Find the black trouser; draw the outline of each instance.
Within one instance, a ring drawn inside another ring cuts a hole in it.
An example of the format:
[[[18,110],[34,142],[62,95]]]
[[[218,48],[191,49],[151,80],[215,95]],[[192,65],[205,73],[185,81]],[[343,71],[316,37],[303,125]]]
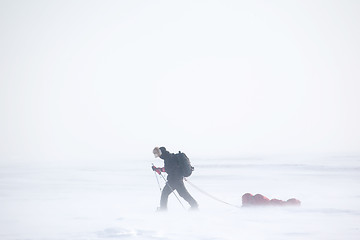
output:
[[[190,194],[185,187],[183,180],[177,180],[175,181],[167,181],[167,182],[163,190],[162,191],[160,203],[160,209],[167,209],[168,196],[175,190],[179,193],[178,194],[188,202],[192,208],[196,208],[198,207],[198,203],[196,201]]]

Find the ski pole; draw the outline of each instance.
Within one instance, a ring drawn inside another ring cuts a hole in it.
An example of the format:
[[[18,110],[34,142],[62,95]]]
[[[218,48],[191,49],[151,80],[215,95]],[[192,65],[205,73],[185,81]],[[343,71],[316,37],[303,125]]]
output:
[[[154,172],[155,176],[160,190],[160,193],[162,191],[158,178],[155,171]],[[154,166],[155,167],[153,163],[152,162],[152,166]]]
[[[182,202],[180,200],[176,193],[175,194],[174,190],[166,180],[162,174],[161,173],[160,171],[160,176],[162,177],[166,184],[170,189],[177,199],[183,208],[184,209],[186,209]]]

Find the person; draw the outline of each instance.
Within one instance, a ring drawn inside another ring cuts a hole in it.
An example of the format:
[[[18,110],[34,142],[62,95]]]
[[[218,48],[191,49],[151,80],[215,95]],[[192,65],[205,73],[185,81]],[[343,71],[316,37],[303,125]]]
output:
[[[168,197],[175,189],[179,195],[187,201],[192,208],[189,209],[194,210],[198,209],[198,205],[197,201],[193,198],[187,190],[184,184],[182,172],[178,163],[176,154],[171,153],[167,151],[165,147],[154,147],[153,152],[155,158],[159,157],[164,160],[164,167],[159,168],[152,166],[153,171],[155,171],[160,175],[162,171],[167,173],[167,180],[166,184],[161,193],[160,206],[159,211],[166,211],[167,209]]]

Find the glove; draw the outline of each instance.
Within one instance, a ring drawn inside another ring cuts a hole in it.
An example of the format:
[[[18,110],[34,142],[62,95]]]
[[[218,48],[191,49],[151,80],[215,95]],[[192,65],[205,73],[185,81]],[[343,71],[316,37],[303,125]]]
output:
[[[157,168],[154,166],[152,166],[152,170],[156,172],[160,175],[162,170],[162,168]]]

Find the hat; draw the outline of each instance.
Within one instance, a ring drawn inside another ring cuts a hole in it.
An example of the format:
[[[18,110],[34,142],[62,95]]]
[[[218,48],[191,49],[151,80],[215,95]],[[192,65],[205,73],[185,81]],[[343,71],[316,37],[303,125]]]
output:
[[[160,157],[162,154],[161,148],[156,147],[153,149],[153,153],[155,157],[155,158]]]

